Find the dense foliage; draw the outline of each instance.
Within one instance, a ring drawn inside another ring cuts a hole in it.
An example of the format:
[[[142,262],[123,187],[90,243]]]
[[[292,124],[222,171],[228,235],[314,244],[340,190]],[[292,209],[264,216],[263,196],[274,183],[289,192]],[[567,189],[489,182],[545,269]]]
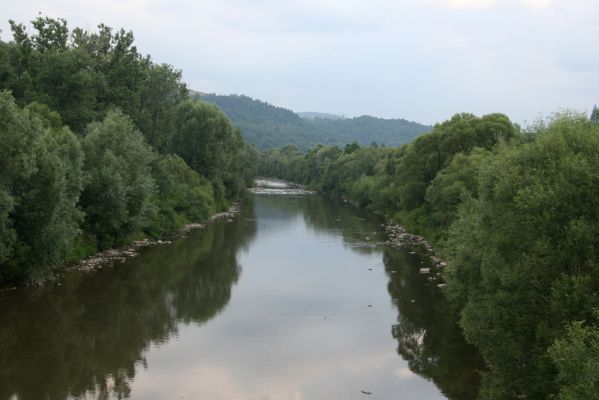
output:
[[[446,294],[460,315],[460,323],[469,342],[478,347],[487,364],[480,395],[482,399],[547,398],[554,395],[564,399],[597,398],[599,389],[596,377],[599,355],[597,351],[599,295],[599,267],[596,260],[599,249],[599,196],[599,126],[576,114],[561,114],[522,133],[503,115],[495,114],[478,117],[468,114],[459,114],[401,148],[360,147],[356,144],[339,147],[316,146],[305,153],[293,146],[262,152],[259,162],[259,173],[303,183],[324,192],[349,199],[357,205],[380,211],[398,220],[410,229],[435,241],[450,263],[445,273],[447,283]]]
[[[41,277],[46,269],[67,257],[72,240],[76,237],[81,214],[77,207],[80,192],[83,185],[82,174],[82,151],[78,139],[66,128],[47,128],[34,113],[19,108],[8,93],[0,91],[0,169],[2,173],[0,177],[0,257],[1,275],[8,279],[18,279],[25,276]]]
[[[251,181],[254,171],[255,151],[247,145],[222,112],[207,103],[190,99],[180,72],[165,64],[157,64],[137,51],[132,33],[121,29],[116,32],[102,24],[95,33],[76,28],[70,31],[65,20],[40,17],[31,22],[35,33],[29,35],[25,25],[10,21],[13,41],[0,41],[0,163],[2,173],[0,180],[0,282],[19,282],[43,279],[51,274],[52,269],[66,262],[75,261],[99,250],[124,244],[141,235],[156,236],[173,230],[185,223],[202,221],[218,210],[228,207]]]
[[[144,140],[142,135],[128,118],[119,112],[110,112],[103,121],[89,124],[86,134],[82,141],[85,157],[85,171],[88,177],[88,182],[81,195],[80,205],[85,214],[85,230],[93,235],[98,240],[100,248],[108,248],[126,243],[129,237],[143,228],[153,210],[152,200],[155,189],[150,167],[154,157],[152,149]]]
[[[170,149],[181,157],[193,169],[209,179],[213,184],[215,199],[218,205],[226,203],[227,199],[236,198],[244,188],[251,184],[254,176],[253,167],[255,156],[252,150],[247,147],[241,137],[239,130],[233,128],[225,115],[213,105],[188,99],[178,107],[175,133],[171,140]]]
[[[547,349],[569,321],[594,321],[593,309],[599,308],[599,270],[597,262],[599,247],[599,199],[596,194],[599,183],[599,129],[593,128],[586,118],[563,116],[557,118],[532,141],[516,146],[504,146],[479,169],[478,196],[466,202],[460,212],[460,217],[450,231],[447,252],[451,261],[447,276],[450,297],[462,311],[462,325],[468,339],[479,347],[492,369],[486,380],[485,390],[487,398],[515,398],[523,396],[542,398],[556,389],[549,378],[556,370],[548,358]]]
[[[317,144],[338,145],[344,145],[355,141],[362,145],[368,145],[374,142],[388,146],[398,146],[409,141],[423,133],[429,131],[432,127],[401,119],[384,119],[367,116],[363,116],[355,118],[319,118],[327,114],[308,113],[305,119],[292,111],[244,96],[231,95],[223,96],[210,94],[200,96],[204,100],[215,104],[224,111],[236,126],[240,128],[246,140],[261,149],[277,148],[289,144],[293,144],[304,150]]]
[[[557,398],[561,400],[590,399],[596,399],[599,392],[599,328],[596,324],[592,326],[587,326],[581,321],[577,321],[568,326],[564,337],[556,341],[550,349],[550,357],[556,365],[558,370],[557,382],[561,386]],[[595,321],[599,320],[599,315],[596,314]]]

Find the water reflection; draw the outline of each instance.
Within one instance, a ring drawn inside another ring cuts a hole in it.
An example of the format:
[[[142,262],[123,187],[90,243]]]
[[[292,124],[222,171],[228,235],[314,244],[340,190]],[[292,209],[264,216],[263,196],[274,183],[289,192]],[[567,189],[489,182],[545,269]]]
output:
[[[177,333],[179,322],[201,323],[211,318],[226,306],[231,296],[231,287],[238,280],[240,269],[237,260],[237,254],[255,234],[255,224],[249,219],[231,223],[219,222],[170,246],[149,249],[136,259],[124,265],[89,274],[69,273],[58,283],[35,289],[21,289],[0,294],[0,399],[61,399],[86,395],[94,398],[129,397],[130,384],[138,368],[145,365],[145,350],[152,345],[160,345]]]
[[[260,200],[256,205],[256,214],[270,221],[275,221],[279,224],[276,228],[290,219],[302,219],[308,228],[318,235],[323,235],[333,238],[341,237],[345,244],[357,252],[364,254],[370,254],[381,251],[381,246],[377,249],[386,239],[383,231],[380,226],[383,221],[379,216],[322,196],[283,196],[261,195]],[[267,226],[260,226],[260,231],[270,228]]]
[[[383,264],[389,280],[388,291],[397,310],[397,323],[392,326],[392,337],[397,340],[397,353],[408,362],[408,367],[412,372],[432,381],[450,399],[465,400],[476,399],[480,382],[479,371],[484,365],[476,349],[465,342],[457,322],[457,316],[451,312],[441,290],[436,285],[439,281],[435,275],[440,272],[430,262],[418,255],[379,245],[386,239],[380,226],[382,219],[377,216],[319,196],[300,197],[292,198],[268,196],[260,200],[260,215],[269,215],[278,222],[283,218],[303,218],[305,224],[317,233],[334,237],[341,236],[345,244],[354,251],[365,254],[382,253]],[[430,267],[434,272],[425,276],[419,272],[420,267]]]
[[[477,370],[483,367],[482,361],[475,348],[466,343],[457,324],[457,316],[450,311],[435,278],[437,272],[434,267],[417,256],[404,251],[386,250],[384,257],[385,269],[390,279],[388,290],[398,310],[397,324],[392,327],[392,334],[398,343],[397,351],[408,363],[410,370],[417,374],[432,380],[449,399],[473,399],[477,397],[480,378]],[[433,274],[419,274],[419,267],[430,267]]]
[[[465,342],[438,288],[418,272],[421,260],[415,255],[385,247],[380,218],[318,196],[257,196],[248,206],[249,211],[233,223],[219,222],[169,246],[149,249],[138,258],[117,267],[90,274],[68,273],[57,285],[0,293],[0,399],[128,398],[297,399],[363,398],[362,390],[373,391],[373,398],[403,398],[468,400],[474,398],[478,387],[478,356]]]

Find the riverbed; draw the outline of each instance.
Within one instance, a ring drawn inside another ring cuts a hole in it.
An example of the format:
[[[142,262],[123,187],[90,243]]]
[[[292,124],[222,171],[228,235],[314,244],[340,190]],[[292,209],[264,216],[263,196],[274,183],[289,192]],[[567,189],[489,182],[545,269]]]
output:
[[[241,214],[232,220],[222,218],[167,245],[143,249],[138,257],[96,271],[70,271],[39,288],[21,288],[0,293],[0,399],[130,398],[135,399],[315,399],[474,399],[478,390],[480,361],[474,349],[465,343],[453,314],[448,310],[433,262],[409,249],[390,248],[382,222],[377,216],[315,194],[294,193],[278,196],[270,192],[253,194]]]

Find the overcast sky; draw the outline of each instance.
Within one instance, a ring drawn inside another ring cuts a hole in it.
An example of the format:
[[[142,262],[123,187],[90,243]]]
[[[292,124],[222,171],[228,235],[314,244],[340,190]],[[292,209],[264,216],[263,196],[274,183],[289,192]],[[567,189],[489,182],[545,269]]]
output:
[[[387,118],[400,117],[424,123],[440,122],[457,112],[489,113],[502,111],[518,122],[530,121],[563,108],[588,111],[599,101],[599,0],[250,0],[80,0],[26,1],[0,0],[3,19],[0,23],[3,41],[10,38],[8,18],[24,23],[34,18],[40,10],[44,15],[66,18],[70,28],[78,26],[94,31],[100,22],[134,31],[138,48],[158,62],[166,62],[183,71],[184,79],[192,89],[220,94],[243,94],[298,111],[328,112],[353,116],[368,114]]]

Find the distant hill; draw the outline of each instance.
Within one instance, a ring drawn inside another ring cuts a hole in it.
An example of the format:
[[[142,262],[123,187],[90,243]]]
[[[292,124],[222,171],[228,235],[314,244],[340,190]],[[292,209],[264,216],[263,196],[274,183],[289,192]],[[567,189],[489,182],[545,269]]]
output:
[[[346,117],[345,116],[327,113],[313,112],[297,112],[297,113],[301,118],[308,119],[329,119],[333,120],[346,119]]]
[[[331,114],[317,113],[303,113],[304,118],[290,110],[242,95],[225,95],[205,94],[198,92],[191,93],[216,105],[232,120],[235,126],[239,127],[246,140],[260,149],[277,148],[289,144],[294,144],[304,150],[317,144],[334,145],[343,145],[356,141],[361,145],[366,146],[375,143],[390,146],[397,146],[410,141],[421,134],[430,131],[432,127],[401,119],[384,119],[367,116],[363,116],[355,118],[345,118]],[[332,116],[337,118],[328,118],[319,116]]]

